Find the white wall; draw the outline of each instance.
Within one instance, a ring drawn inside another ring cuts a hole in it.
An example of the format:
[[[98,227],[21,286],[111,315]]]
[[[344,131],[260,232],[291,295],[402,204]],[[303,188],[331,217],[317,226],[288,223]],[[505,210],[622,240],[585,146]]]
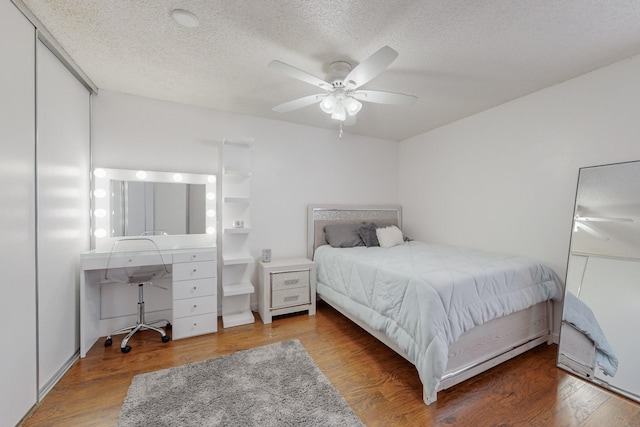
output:
[[[251,252],[257,259],[263,247],[272,248],[273,257],[306,256],[306,206],[311,203],[396,203],[398,183],[398,143],[386,140],[345,134],[342,140],[338,138],[338,130],[327,130],[149,99],[101,90],[93,99],[93,117],[92,140],[94,166],[99,167],[204,173],[216,173],[219,168],[219,142],[225,137],[252,137],[256,139],[252,149],[251,210]]]
[[[640,109],[640,56],[637,56],[404,141],[399,144],[399,202],[403,205],[404,226],[409,235],[420,240],[445,243],[525,255],[539,259],[554,269],[563,281],[565,275],[578,171],[579,167],[640,159],[640,121],[637,116]]]

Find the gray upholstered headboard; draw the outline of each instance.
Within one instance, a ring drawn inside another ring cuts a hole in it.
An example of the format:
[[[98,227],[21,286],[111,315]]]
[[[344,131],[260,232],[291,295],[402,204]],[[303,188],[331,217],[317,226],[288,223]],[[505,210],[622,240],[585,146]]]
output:
[[[402,229],[402,207],[398,205],[366,205],[361,206],[355,205],[308,205],[308,212],[307,255],[309,259],[313,259],[314,252],[317,247],[327,244],[324,233],[324,226],[328,224],[343,223],[349,223],[374,222],[381,225],[396,225]]]

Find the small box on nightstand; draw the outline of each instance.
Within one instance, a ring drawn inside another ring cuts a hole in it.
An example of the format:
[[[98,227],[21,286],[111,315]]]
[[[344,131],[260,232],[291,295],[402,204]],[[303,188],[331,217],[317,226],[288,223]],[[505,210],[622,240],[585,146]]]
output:
[[[315,262],[305,258],[289,258],[287,259],[275,259],[270,262],[258,262],[258,297],[259,313],[264,324],[271,323],[273,316],[308,310],[308,315],[316,315],[316,266]]]

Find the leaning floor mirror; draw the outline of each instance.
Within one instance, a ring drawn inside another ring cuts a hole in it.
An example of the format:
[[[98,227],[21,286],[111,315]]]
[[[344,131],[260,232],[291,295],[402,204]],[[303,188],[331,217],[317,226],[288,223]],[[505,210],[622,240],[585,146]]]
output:
[[[558,359],[558,366],[583,378],[636,401],[640,401],[640,340],[636,329],[640,323],[640,161],[583,168],[579,172],[567,274]]]

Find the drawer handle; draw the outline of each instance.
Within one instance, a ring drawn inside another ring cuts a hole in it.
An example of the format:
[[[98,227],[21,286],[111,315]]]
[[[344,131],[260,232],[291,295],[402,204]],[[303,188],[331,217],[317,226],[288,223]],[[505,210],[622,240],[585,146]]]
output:
[[[194,292],[197,288],[195,285],[193,288]]]
[[[197,327],[197,323],[195,323],[194,322],[193,327]]]
[[[299,279],[287,279],[289,280],[285,280],[284,283],[286,285],[293,285],[298,283],[299,281]]]
[[[193,308],[197,308],[197,305],[195,304],[194,303]]]
[[[192,258],[194,261],[197,257],[198,256],[194,254],[193,256],[192,254]]]
[[[285,296],[284,299],[285,302],[296,301],[301,296],[299,295],[294,295],[292,296]]]
[[[192,272],[195,273],[197,272],[197,269],[194,268]]]

